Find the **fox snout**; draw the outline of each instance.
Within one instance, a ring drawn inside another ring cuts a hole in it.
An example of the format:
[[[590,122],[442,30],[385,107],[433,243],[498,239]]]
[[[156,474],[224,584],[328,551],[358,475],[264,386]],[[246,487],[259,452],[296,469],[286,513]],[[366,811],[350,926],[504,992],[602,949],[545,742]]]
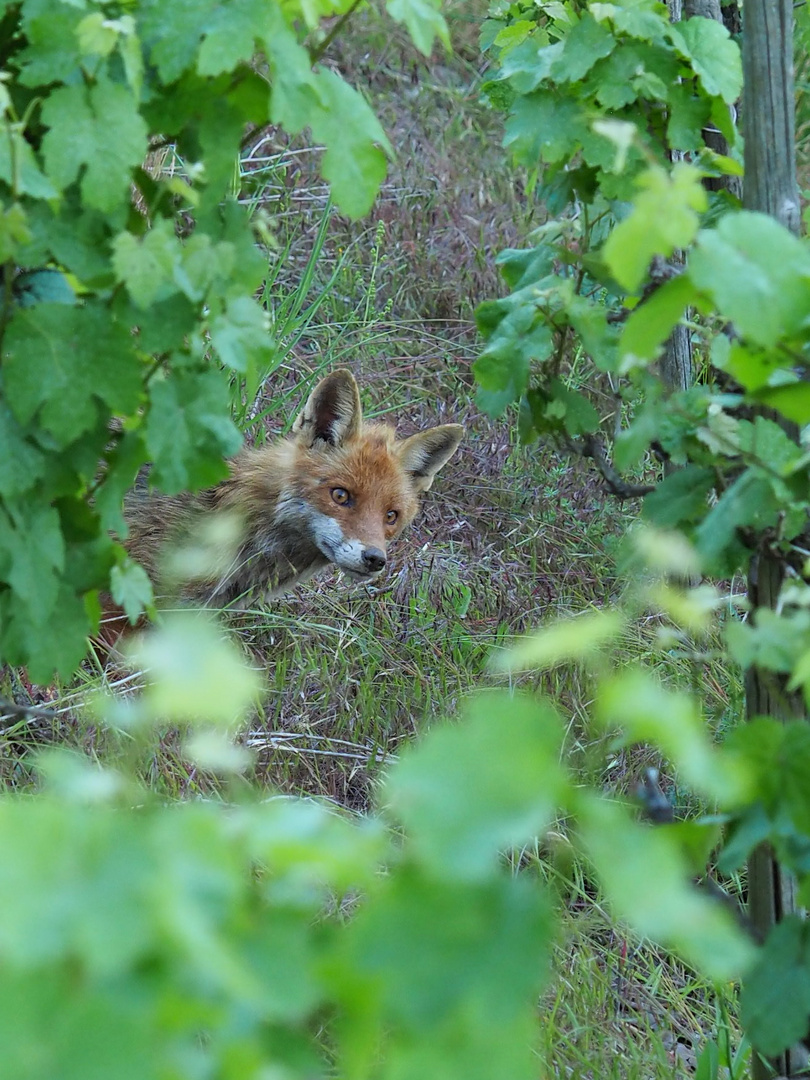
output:
[[[314,537],[319,548],[336,566],[353,577],[366,578],[378,575],[386,566],[387,556],[384,548],[374,543],[366,543],[359,539],[347,537],[337,521],[324,515],[316,514],[314,524]]]
[[[364,546],[358,542],[348,541],[338,547],[333,557],[333,561],[337,566],[351,577],[362,580],[375,577],[383,571],[386,565],[387,559],[386,553],[380,548],[372,546]]]
[[[364,563],[368,568],[371,573],[377,573],[384,569],[386,562],[386,553],[377,547],[368,547],[363,550],[362,557]]]

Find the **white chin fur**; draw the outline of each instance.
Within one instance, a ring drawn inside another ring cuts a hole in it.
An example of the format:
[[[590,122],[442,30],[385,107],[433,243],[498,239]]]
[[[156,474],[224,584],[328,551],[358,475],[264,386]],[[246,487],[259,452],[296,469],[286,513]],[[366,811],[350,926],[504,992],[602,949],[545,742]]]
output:
[[[369,572],[360,572],[343,566],[339,563],[336,564],[340,570],[353,582],[372,582],[378,578],[383,571]]]

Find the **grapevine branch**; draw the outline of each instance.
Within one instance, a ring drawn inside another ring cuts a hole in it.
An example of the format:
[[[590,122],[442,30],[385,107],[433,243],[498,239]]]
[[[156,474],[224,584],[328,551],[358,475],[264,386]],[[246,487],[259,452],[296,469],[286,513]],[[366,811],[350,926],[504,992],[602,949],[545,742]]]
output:
[[[652,259],[648,272],[649,279],[636,306],[632,308],[623,307],[618,310],[609,311],[606,316],[609,323],[619,323],[623,322],[661,287],[668,282],[683,274],[685,267],[681,264],[665,260],[662,256],[657,256]]]
[[[610,493],[621,500],[642,497],[655,490],[655,485],[629,483],[621,476],[609,460],[602,440],[596,435],[591,434],[583,436],[580,440],[575,439],[567,440],[570,450],[582,457],[593,461],[601,475]]]
[[[4,698],[0,698],[0,720],[11,718],[27,720],[59,720],[59,714],[53,710],[34,705],[22,705]]]

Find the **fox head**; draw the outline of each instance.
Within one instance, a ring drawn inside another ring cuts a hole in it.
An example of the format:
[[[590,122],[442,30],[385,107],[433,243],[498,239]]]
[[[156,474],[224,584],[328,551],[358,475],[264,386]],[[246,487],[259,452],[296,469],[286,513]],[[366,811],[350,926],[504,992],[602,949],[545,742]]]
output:
[[[454,454],[465,432],[460,425],[450,424],[429,429],[399,441],[393,428],[386,424],[364,422],[358,388],[352,373],[342,368],[331,373],[317,384],[293,425],[292,460],[278,508],[279,518],[302,523],[313,546],[328,560],[356,579],[370,579],[385,569],[388,545],[414,519],[420,494],[429,489],[437,473]]]

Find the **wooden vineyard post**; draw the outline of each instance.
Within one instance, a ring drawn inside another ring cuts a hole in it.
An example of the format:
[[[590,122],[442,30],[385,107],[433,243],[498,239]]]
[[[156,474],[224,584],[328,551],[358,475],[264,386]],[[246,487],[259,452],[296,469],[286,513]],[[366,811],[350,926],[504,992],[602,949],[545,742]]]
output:
[[[796,172],[793,60],[793,0],[746,0],[744,8],[742,126],[745,137],[745,169],[743,198],[745,209],[769,214],[795,233],[799,233],[800,213]],[[794,881],[777,862],[770,847],[762,844],[750,857],[748,868],[750,918],[760,938],[764,939],[775,922],[797,910]],[[786,692],[783,680],[752,666],[746,677],[746,717],[769,716],[784,722],[806,722],[800,698]],[[750,563],[748,589],[752,609],[776,606],[784,576],[784,566],[778,555],[767,551],[756,554]],[[807,1064],[807,1052],[801,1046],[790,1048],[768,1063],[756,1058],[752,1066],[752,1080],[766,1080],[774,1075],[793,1077]],[[785,425],[796,438],[796,427]]]

